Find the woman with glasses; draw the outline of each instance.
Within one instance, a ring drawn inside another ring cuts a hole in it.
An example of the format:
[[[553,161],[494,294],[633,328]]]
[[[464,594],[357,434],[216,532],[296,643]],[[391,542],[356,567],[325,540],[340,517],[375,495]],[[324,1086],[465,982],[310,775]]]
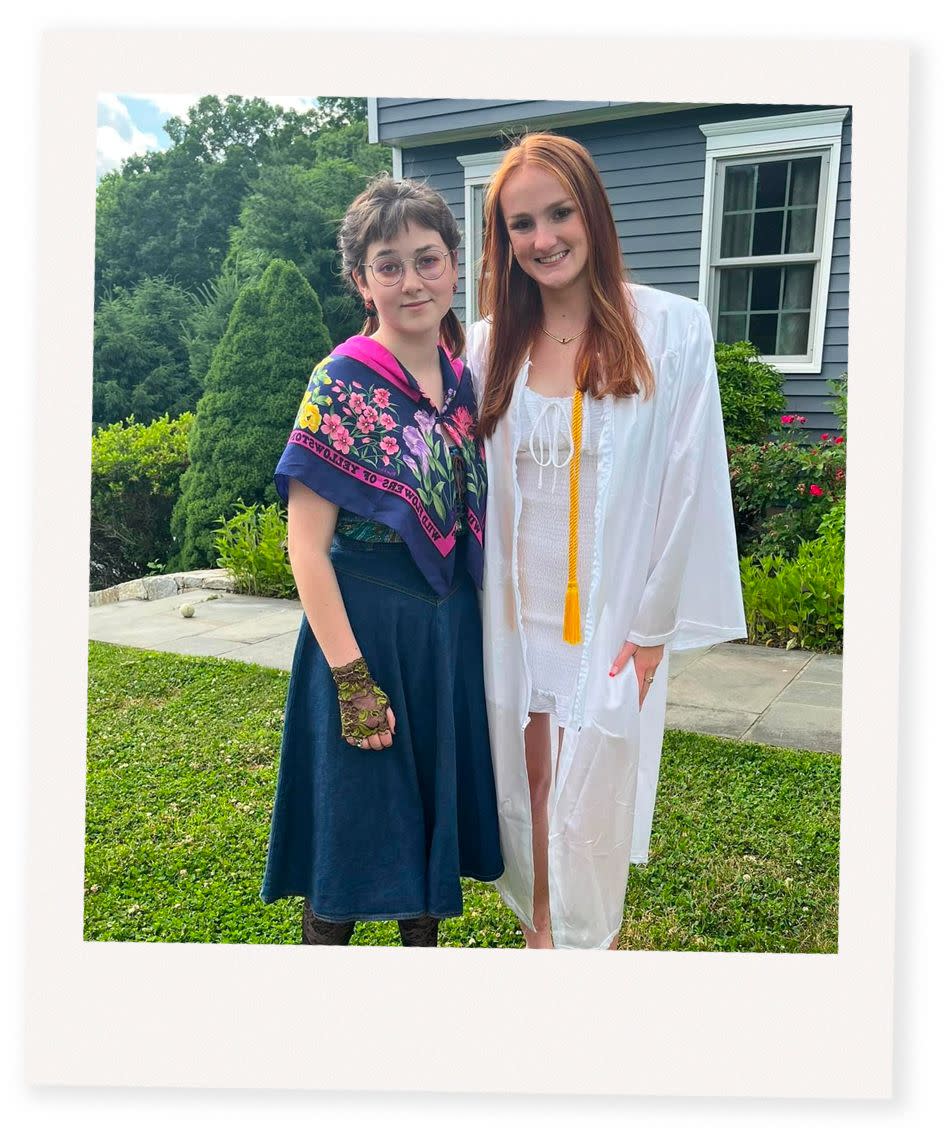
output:
[[[288,691],[278,784],[262,896],[267,903],[287,895],[303,895],[303,944],[347,944],[358,920],[396,920],[405,946],[436,946],[439,920],[462,913],[461,875],[493,881],[502,871],[482,674],[481,627],[476,589],[481,583],[486,480],[471,377],[460,359],[465,335],[450,305],[457,287],[458,226],[443,198],[423,184],[380,177],[349,208],[338,235],[344,274],[366,305],[363,332],[342,343],[314,369],[276,473],[276,486],[288,506],[288,551],[304,611]]]
[[[726,456],[711,330],[705,307],[683,297],[627,282],[618,237],[604,186],[587,150],[569,138],[533,133],[508,150],[487,191],[479,322],[470,328],[467,356],[479,389],[480,434],[485,438],[490,481],[483,602],[487,695],[505,871],[498,890],[519,918],[528,947],[608,948],[617,946],[630,862],[647,860],[668,688],[665,649],[699,646],[745,636]]]

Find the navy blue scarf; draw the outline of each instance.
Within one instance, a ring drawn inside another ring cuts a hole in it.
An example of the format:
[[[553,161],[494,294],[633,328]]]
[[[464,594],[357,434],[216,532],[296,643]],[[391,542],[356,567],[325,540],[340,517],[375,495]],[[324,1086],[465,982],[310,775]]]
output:
[[[486,489],[486,472],[481,440],[476,437],[476,408],[470,373],[461,360],[452,360],[439,348],[444,394],[444,408],[438,413],[394,355],[372,338],[357,335],[346,340],[315,367],[274,478],[282,501],[288,500],[288,479],[296,478],[325,499],[358,515],[383,524],[398,533],[435,592],[446,595],[454,581],[459,505],[463,505],[468,534],[467,567],[477,585],[481,587]],[[464,463],[465,488],[461,496],[453,473],[451,444]]]

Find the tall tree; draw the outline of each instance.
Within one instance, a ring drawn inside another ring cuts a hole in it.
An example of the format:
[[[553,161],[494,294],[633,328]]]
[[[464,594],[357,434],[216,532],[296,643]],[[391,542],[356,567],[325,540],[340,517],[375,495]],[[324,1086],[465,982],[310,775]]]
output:
[[[317,160],[312,168],[282,163],[263,168],[241,211],[239,224],[232,232],[229,262],[236,258],[247,264],[256,263],[257,270],[276,257],[295,262],[320,297],[332,341],[339,342],[358,330],[364,317],[360,305],[349,292],[340,273],[336,234],[347,207],[374,174],[390,170],[390,149],[368,146],[364,122],[321,134],[316,143]]]
[[[212,538],[218,517],[230,516],[237,501],[268,503],[276,499],[272,476],[312,366],[331,350],[318,297],[293,263],[273,261],[258,283],[246,286],[239,295],[224,336],[215,351],[190,436],[189,450],[190,464],[183,477],[181,495],[173,511],[172,530],[179,549],[175,565],[185,568],[214,564]]]
[[[104,178],[98,189],[96,217],[96,296],[99,301],[107,290],[119,286],[130,288],[145,276],[163,275],[190,290],[217,276],[227,252],[230,228],[237,222],[241,204],[263,164],[271,160],[313,163],[318,123],[314,110],[304,114],[275,107],[262,99],[201,97],[189,112],[188,121],[173,117],[164,125],[173,143],[169,150],[129,158],[119,172]]]
[[[139,422],[146,423],[166,413],[175,416],[194,407],[199,391],[190,375],[187,351],[182,339],[182,325],[192,314],[192,301],[179,287],[161,278],[145,278],[133,291],[119,290],[101,304],[95,315],[93,354],[93,419],[96,424],[110,423],[134,415]]]

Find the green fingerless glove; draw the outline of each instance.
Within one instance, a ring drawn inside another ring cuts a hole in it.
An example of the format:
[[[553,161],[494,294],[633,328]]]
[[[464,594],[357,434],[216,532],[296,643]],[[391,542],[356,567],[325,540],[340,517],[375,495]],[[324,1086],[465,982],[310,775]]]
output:
[[[386,712],[389,705],[389,698],[374,682],[364,658],[360,657],[344,666],[330,668],[337,688],[340,709],[342,734],[346,740],[357,744],[371,736],[389,731]]]

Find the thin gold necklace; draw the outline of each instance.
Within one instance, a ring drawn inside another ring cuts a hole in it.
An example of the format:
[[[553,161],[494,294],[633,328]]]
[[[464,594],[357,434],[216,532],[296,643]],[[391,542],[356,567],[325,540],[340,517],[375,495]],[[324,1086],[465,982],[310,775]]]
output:
[[[539,326],[542,332],[547,336],[562,345],[569,344],[583,335],[587,330],[587,326],[578,333],[570,336],[560,337],[546,330],[543,326]]]

